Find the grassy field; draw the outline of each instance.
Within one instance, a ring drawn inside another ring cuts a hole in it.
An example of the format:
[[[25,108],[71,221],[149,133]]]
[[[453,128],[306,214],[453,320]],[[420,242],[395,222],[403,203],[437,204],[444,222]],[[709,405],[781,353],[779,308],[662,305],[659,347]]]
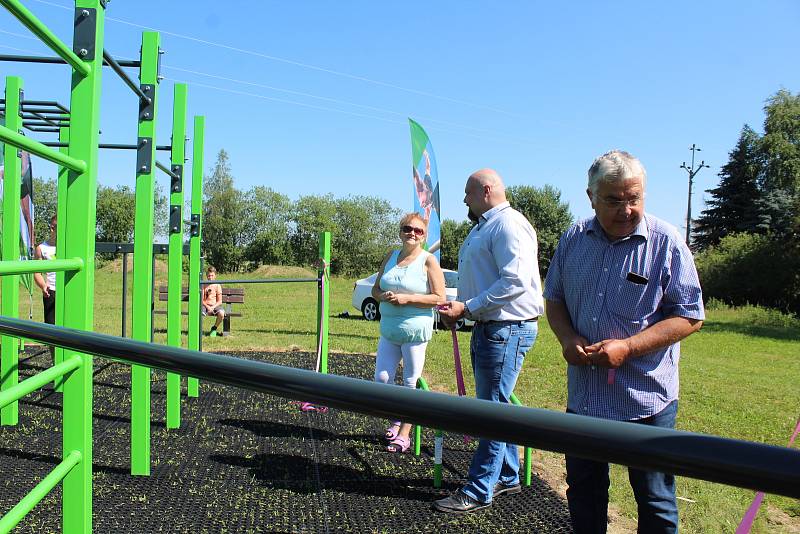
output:
[[[711,305],[704,328],[682,344],[681,399],[678,428],[686,430],[785,446],[800,411],[800,320],[758,308],[731,309],[720,305]],[[246,285],[246,303],[237,307],[244,317],[233,319],[233,336],[202,339],[206,351],[292,349],[308,351],[316,350],[316,285],[309,284]],[[733,532],[754,492],[680,477],[677,485],[683,532]],[[545,320],[540,322],[540,332],[535,348],[527,358],[515,393],[529,406],[563,411],[566,403],[565,366],[557,343]],[[378,335],[378,324],[364,321],[350,303],[353,279],[333,278],[331,286],[330,352],[374,353]],[[119,335],[121,324],[121,274],[118,262],[105,264],[96,271],[95,331]],[[768,495],[756,522],[755,532],[800,532],[800,501]],[[429,345],[425,375],[434,390],[455,392],[455,383],[452,366],[452,347],[449,333],[439,331]],[[618,517],[611,529],[624,531],[635,524],[636,510],[624,467],[612,467],[612,503]],[[539,466],[556,486],[563,482],[563,457],[546,452],[537,454]],[[296,268],[265,268],[244,278],[314,276],[311,272]],[[156,342],[165,342],[165,316],[156,316]],[[459,339],[463,353],[468,351],[469,332],[460,332]],[[158,265],[155,283],[166,284],[165,267]],[[41,301],[34,297],[34,319],[41,319]],[[21,297],[21,316],[27,316],[28,295]],[[469,368],[464,368],[468,392],[473,390]],[[212,319],[205,319],[204,328],[209,329]],[[346,311],[350,317],[338,316]]]

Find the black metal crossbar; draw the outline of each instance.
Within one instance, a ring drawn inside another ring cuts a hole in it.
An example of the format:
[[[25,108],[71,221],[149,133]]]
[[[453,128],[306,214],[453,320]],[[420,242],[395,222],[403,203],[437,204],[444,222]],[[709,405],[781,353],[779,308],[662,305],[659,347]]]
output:
[[[59,57],[35,56],[16,55],[0,54],[0,61],[5,62],[37,63],[60,64],[66,64],[65,60]],[[130,67],[139,68],[142,63],[138,60],[120,60],[115,62],[122,67]],[[105,66],[110,66],[107,62]]]
[[[254,361],[160,345],[0,316],[0,333],[32,339],[81,352],[289,398],[314,402],[340,409],[385,418],[395,418],[457,433],[477,436],[649,470],[655,470],[793,497],[800,498],[800,451],[787,448],[687,432],[607,420],[399,387],[387,387],[383,384]]]
[[[204,280],[200,281],[200,285],[205,285],[218,284],[223,285],[227,284],[270,283],[289,283],[312,282],[319,282],[319,278],[284,278],[280,279],[255,279],[233,280],[216,280],[212,281],[208,280]]]
[[[106,64],[111,67],[113,71],[117,74],[130,89],[139,96],[139,98],[149,103],[151,102],[151,98],[144,93],[139,86],[134,83],[133,81],[108,51],[104,49],[103,52],[103,57]]]

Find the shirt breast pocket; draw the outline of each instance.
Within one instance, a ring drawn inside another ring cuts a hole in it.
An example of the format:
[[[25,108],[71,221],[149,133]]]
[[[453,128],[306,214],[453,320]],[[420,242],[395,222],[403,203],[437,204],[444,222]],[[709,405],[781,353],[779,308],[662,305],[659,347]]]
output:
[[[612,297],[609,303],[609,310],[614,314],[633,322],[646,322],[655,313],[661,298],[661,287],[652,280],[644,284],[636,283],[622,278],[618,283],[617,287],[610,291]]]

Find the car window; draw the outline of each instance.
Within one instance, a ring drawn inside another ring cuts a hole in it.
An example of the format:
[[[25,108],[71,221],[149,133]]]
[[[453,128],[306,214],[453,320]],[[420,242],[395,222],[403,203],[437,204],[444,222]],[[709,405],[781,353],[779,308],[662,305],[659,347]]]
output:
[[[445,284],[446,288],[458,288],[458,273],[453,271],[444,271]]]

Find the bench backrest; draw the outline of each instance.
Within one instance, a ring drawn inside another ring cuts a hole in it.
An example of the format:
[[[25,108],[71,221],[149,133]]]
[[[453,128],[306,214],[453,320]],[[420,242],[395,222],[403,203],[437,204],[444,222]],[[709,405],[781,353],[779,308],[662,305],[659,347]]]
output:
[[[244,288],[235,288],[222,286],[222,303],[244,303]],[[167,286],[158,286],[158,301],[168,301],[168,290]],[[187,302],[189,298],[188,291],[188,287],[182,287],[182,293],[181,300]]]

